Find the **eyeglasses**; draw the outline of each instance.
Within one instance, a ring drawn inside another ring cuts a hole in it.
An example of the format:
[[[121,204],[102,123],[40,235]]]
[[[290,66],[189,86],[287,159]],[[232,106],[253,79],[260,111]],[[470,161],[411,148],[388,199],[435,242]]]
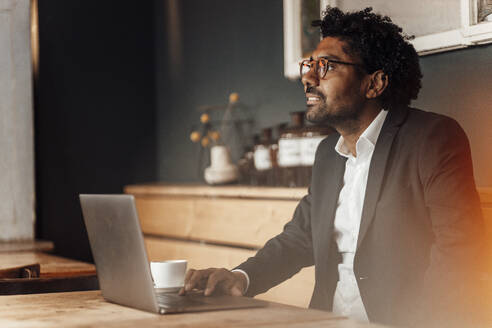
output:
[[[346,62],[337,60],[329,59],[325,57],[320,57],[316,60],[310,59],[303,60],[300,64],[300,76],[301,78],[305,75],[309,73],[313,67],[314,67],[319,79],[323,79],[326,75],[327,72],[333,70],[335,65],[333,64],[339,64],[363,67],[361,64],[353,63]]]

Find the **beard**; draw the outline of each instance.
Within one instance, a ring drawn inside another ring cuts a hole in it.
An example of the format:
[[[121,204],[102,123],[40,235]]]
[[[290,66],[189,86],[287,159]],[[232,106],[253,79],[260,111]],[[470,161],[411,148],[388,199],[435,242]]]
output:
[[[360,116],[362,107],[362,103],[357,102],[348,106],[343,106],[336,108],[332,108],[327,104],[325,95],[315,90],[311,90],[310,93],[315,94],[320,97],[320,102],[316,105],[307,105],[306,118],[309,122],[316,124],[328,125],[338,130],[340,128],[347,129],[351,129],[356,126]]]

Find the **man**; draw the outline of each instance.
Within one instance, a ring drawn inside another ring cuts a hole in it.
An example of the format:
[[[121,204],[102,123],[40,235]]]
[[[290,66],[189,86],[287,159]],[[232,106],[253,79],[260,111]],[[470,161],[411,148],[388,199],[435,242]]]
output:
[[[328,137],[318,146],[309,193],[300,202],[291,221],[285,226],[283,232],[269,241],[257,254],[231,271],[224,269],[191,270],[186,274],[184,293],[194,288],[203,288],[207,296],[218,290],[229,294],[253,296],[263,292],[289,278],[306,266],[315,265],[315,285],[310,307],[331,311],[363,321],[372,321],[392,325],[464,325],[473,310],[473,284],[478,281],[479,264],[482,259],[483,221],[474,181],[468,139],[458,123],[444,116],[409,108],[409,102],[417,97],[420,86],[421,74],[416,52],[389,18],[372,13],[370,8],[355,13],[344,13],[336,8],[328,8],[322,21],[316,22],[321,28],[323,38],[310,58],[301,63],[301,77],[307,100],[306,118],[313,122],[330,124],[339,133]]]

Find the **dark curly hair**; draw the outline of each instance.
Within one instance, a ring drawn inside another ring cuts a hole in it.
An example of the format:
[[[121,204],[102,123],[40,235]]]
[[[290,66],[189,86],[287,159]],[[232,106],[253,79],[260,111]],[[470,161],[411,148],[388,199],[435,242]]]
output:
[[[389,17],[373,13],[371,6],[361,11],[344,13],[339,9],[328,6],[323,13],[323,20],[313,21],[313,26],[320,26],[322,37],[335,37],[347,43],[350,49],[344,49],[348,54],[357,56],[361,59],[366,72],[370,74],[381,69],[387,76],[389,82],[387,88],[380,97],[384,109],[389,110],[397,106],[409,105],[412,99],[416,99],[420,90],[422,74],[420,69],[418,56],[413,46],[407,41],[411,38],[402,33],[402,29],[393,23]]]

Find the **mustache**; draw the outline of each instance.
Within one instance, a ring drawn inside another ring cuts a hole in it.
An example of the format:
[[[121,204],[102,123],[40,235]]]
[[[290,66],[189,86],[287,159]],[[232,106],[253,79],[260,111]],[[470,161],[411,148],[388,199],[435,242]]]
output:
[[[325,98],[324,94],[323,94],[318,90],[313,87],[307,87],[305,93],[310,93],[319,97],[321,98],[319,99],[325,100]]]

